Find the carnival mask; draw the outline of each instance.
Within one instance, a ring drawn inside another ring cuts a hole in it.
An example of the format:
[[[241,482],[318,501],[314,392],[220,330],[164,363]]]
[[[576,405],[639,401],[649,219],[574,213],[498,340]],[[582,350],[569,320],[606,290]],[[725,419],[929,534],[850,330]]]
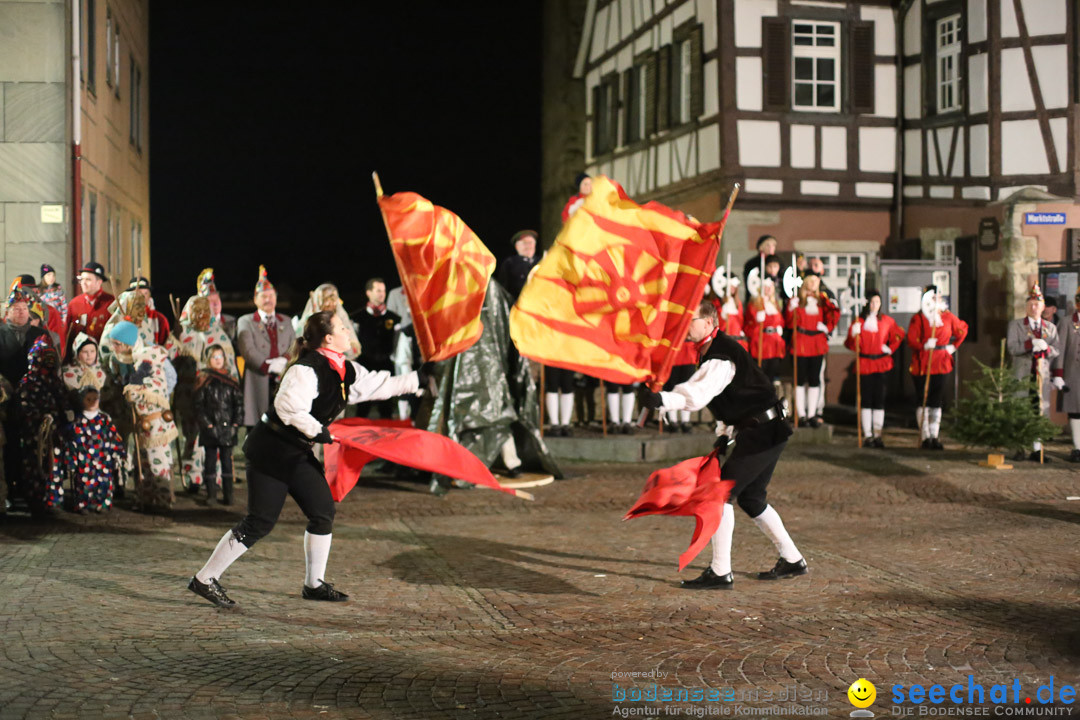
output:
[[[139,326],[146,319],[146,301],[141,293],[136,292],[132,294],[131,298],[129,299],[128,310],[127,314],[133,324]]]
[[[205,298],[199,297],[193,300],[189,312],[193,329],[200,332],[204,332],[208,330],[210,326],[212,316],[209,301]]]

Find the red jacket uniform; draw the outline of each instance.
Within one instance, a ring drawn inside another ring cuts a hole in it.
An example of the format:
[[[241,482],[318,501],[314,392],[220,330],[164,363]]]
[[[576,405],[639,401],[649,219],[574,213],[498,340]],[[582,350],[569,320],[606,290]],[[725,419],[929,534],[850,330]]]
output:
[[[146,308],[147,317],[154,323],[155,331],[155,343],[164,346],[169,337],[170,329],[170,325],[165,315],[153,308]]]
[[[72,337],[76,332],[81,331],[99,341],[106,322],[110,319],[111,315],[108,308],[115,299],[112,295],[102,290],[93,298],[83,293],[74,298],[69,304],[68,320],[66,332],[67,337]],[[73,326],[78,326],[80,330],[73,330]]]
[[[760,357],[764,359],[783,358],[787,354],[783,335],[784,320],[783,315],[778,311],[766,314],[764,323],[758,323],[756,316],[761,306],[756,300],[747,304],[744,316],[745,320],[745,332],[749,341],[749,349],[752,356],[756,359]],[[759,332],[762,337],[761,344],[765,347],[763,356],[759,344]],[[759,329],[764,325],[764,333]]]
[[[816,311],[811,314],[801,307],[785,309],[785,326],[795,331],[792,336],[793,355],[797,357],[805,357],[822,356],[828,353],[828,333],[818,330],[818,323],[823,322],[831,333],[839,319],[839,310],[825,293],[819,293]]]
[[[580,205],[580,201],[584,201],[584,196],[576,193],[570,197],[565,204],[561,214],[562,221],[565,225],[572,213],[571,208],[575,211]]]
[[[735,311],[731,312],[729,303],[726,315],[724,306],[720,306],[718,310],[719,330],[738,342],[745,349],[749,349],[748,341],[744,331],[744,311],[743,304],[736,298],[732,296],[731,300],[735,307]]]
[[[849,328],[845,346],[850,350],[855,351],[855,337],[851,331],[857,326],[862,327],[858,339],[860,357],[860,365],[859,370],[861,374],[872,374],[888,372],[894,367],[892,355],[883,352],[883,346],[888,346],[891,352],[895,352],[903,342],[904,332],[890,316],[879,314],[877,318],[877,327],[875,331],[870,331],[863,325],[865,320],[858,318]]]
[[[933,329],[921,311],[912,318],[907,335],[907,341],[912,351],[912,361],[909,367],[911,374],[919,376],[926,374],[927,358],[932,354],[930,374],[947,374],[953,370],[954,364],[952,355],[944,348],[950,344],[957,348],[962,344],[968,331],[967,324],[948,311],[941,312],[942,326]],[[931,336],[937,339],[936,348],[931,351],[924,350],[924,344]]]

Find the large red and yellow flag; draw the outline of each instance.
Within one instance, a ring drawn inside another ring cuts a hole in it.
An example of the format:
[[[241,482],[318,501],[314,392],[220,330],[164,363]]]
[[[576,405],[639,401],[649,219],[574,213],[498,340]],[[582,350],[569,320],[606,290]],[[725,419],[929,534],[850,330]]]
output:
[[[409,303],[418,343],[424,359],[428,361],[444,360],[464,351],[480,338],[483,328],[480,315],[489,281],[495,266],[495,257],[466,224],[455,214],[412,192],[400,192],[386,197],[379,192],[378,202],[385,221],[398,271]]]
[[[533,272],[510,315],[511,336],[521,354],[546,365],[582,372],[617,384],[644,381],[658,389],[669,376],[675,354],[686,338],[688,327],[714,269],[724,221],[702,224],[682,213],[654,202],[640,206],[628,198],[618,183],[600,175],[593,179],[593,190],[563,228],[553,246]]]

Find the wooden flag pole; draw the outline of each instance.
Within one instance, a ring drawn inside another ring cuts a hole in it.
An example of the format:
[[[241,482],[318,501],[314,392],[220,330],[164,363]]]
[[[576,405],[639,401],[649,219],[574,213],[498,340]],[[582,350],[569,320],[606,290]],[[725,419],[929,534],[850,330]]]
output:
[[[606,388],[603,380],[600,380],[600,385],[599,385],[601,396],[601,409],[602,431],[602,436],[606,438],[607,434],[606,409]]]
[[[541,440],[544,435],[544,408],[546,400],[545,395],[545,384],[544,380],[545,372],[545,368],[541,364],[539,375],[539,429]]]
[[[797,367],[798,359],[797,351],[798,339],[798,307],[793,311],[793,348],[792,352],[793,360],[793,392],[797,399],[798,391],[798,371]],[[796,430],[799,426],[799,414],[797,401],[795,401],[793,411],[793,425]]]
[[[861,332],[855,336],[855,348],[856,372],[857,384],[856,388],[857,412],[857,447],[863,448],[863,441],[861,419],[861,365],[860,361],[861,357],[860,347],[861,339]]]
[[[1037,393],[1038,397],[1038,411],[1040,418],[1042,414],[1043,389],[1042,368],[1041,359],[1036,358],[1036,377],[1038,385]],[[1040,441],[1039,458],[1039,463],[1044,464],[1044,450],[1041,442]]]
[[[928,392],[933,354],[936,347],[929,349],[927,356],[924,378],[924,387],[922,405],[923,411],[920,416],[922,421],[919,427],[920,432],[917,441],[917,447],[921,447],[922,440],[921,436],[923,428],[927,426],[928,422],[929,410],[927,406],[928,398]]]
[[[767,320],[767,311],[765,306],[764,289],[764,255],[760,255],[759,283],[758,295],[761,305],[761,310],[766,313]],[[763,342],[765,322],[763,321],[759,323],[758,338],[758,344],[759,354],[757,359],[759,368],[762,366],[763,356]]]

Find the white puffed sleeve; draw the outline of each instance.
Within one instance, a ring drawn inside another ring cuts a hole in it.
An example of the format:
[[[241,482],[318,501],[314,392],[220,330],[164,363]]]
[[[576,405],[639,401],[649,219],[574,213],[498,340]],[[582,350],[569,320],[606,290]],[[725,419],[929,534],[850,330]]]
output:
[[[302,365],[293,365],[285,373],[281,380],[274,402],[274,407],[282,423],[294,427],[311,440],[322,432],[323,428],[322,424],[310,414],[313,401],[318,396],[318,381],[315,371],[310,367]]]
[[[393,375],[388,371],[369,371],[359,364],[350,361],[356,373],[356,379],[348,390],[348,403],[352,404],[360,402],[383,400],[404,395],[416,393],[419,388],[418,374],[414,371],[403,375]]]
[[[704,407],[715,397],[724,391],[735,377],[735,365],[729,360],[713,359],[703,363],[689,380],[676,386],[669,392],[660,392],[664,409],[696,411]]]

